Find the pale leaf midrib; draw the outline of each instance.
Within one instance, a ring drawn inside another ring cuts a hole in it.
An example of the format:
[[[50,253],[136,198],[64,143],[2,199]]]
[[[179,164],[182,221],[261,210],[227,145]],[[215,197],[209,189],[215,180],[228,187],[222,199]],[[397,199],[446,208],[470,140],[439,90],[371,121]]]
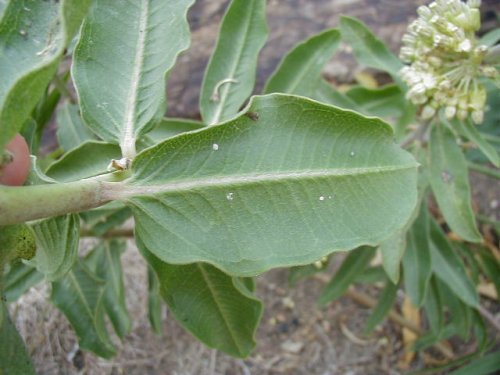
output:
[[[136,181],[137,184],[129,184],[125,183],[117,190],[110,188],[110,194],[115,199],[121,199],[141,195],[151,195],[163,193],[179,192],[205,188],[216,187],[225,188],[229,186],[237,186],[267,183],[275,183],[298,180],[324,178],[331,178],[393,172],[416,168],[414,164],[402,165],[377,167],[359,168],[338,168],[318,170],[312,170],[296,172],[259,173],[228,176],[215,176],[186,180],[173,181],[164,184],[148,185],[140,185],[141,180]]]
[[[148,32],[147,28],[149,8],[149,0],[141,1],[140,2],[141,11],[139,21],[139,35],[136,47],[136,52],[131,80],[131,84],[128,92],[124,117],[124,122],[123,137],[121,145],[123,156],[133,157],[136,155],[129,155],[131,152],[135,154],[135,118],[138,96],[138,89],[145,56],[145,44],[146,36]]]

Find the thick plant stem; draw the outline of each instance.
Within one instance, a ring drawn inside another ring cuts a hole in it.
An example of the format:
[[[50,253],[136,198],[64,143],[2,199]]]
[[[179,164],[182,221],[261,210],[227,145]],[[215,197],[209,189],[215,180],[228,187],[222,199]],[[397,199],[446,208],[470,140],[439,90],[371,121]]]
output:
[[[111,185],[112,183],[100,181],[97,179],[89,179],[70,183],[17,187],[0,186],[0,225],[9,225],[44,218],[82,211],[101,206],[111,200],[107,194],[107,185]]]

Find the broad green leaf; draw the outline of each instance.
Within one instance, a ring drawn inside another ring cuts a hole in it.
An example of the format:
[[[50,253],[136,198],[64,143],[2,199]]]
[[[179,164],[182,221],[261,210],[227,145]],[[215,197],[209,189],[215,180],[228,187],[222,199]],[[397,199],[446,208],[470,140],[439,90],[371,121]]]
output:
[[[20,260],[15,262],[11,263],[10,267],[3,280],[4,286],[3,292],[7,303],[14,302],[23,294],[33,286],[43,280],[43,274],[37,271],[36,268],[24,263]]]
[[[300,95],[306,96],[314,99],[318,99],[315,93],[317,91],[318,83],[322,79],[321,74],[322,69],[335,52],[340,42],[340,32],[336,29],[330,29],[313,36],[299,44],[294,48],[285,56],[267,82],[263,93],[271,93],[276,92]]]
[[[124,207],[119,209],[115,210],[108,214],[101,216],[99,220],[96,224],[92,226],[91,231],[95,236],[101,236],[105,234],[109,231],[123,224],[132,214],[128,207]]]
[[[105,282],[90,271],[82,262],[78,260],[70,272],[63,278],[52,284],[52,289],[51,300],[57,308],[61,310],[69,321],[76,333],[79,339],[79,344],[81,348],[91,351],[104,358],[109,358],[115,354],[115,350],[110,340],[109,335],[105,328],[104,321],[104,307],[102,301],[105,290]]]
[[[500,167],[500,157],[497,149],[481,136],[481,133],[477,129],[470,119],[463,122],[461,121],[453,121],[450,125],[458,131],[460,135],[466,138],[477,145],[481,151],[496,167]]]
[[[500,371],[500,354],[497,350],[497,352],[493,352],[485,356],[479,358],[471,362],[465,366],[457,370],[450,373],[450,375],[489,375],[497,373]]]
[[[50,165],[46,172],[48,176],[60,182],[67,182],[74,181],[107,173],[107,168],[112,159],[120,159],[121,152],[119,146],[106,142],[90,140],[71,150],[62,157]]]
[[[415,306],[421,306],[424,300],[432,272],[431,261],[429,224],[428,211],[425,203],[420,211],[418,216],[407,235],[407,248],[403,258],[404,276],[404,283],[406,292]]]
[[[37,374],[21,337],[17,331],[9,316],[7,308],[4,303],[0,300],[0,375],[33,375]]]
[[[122,268],[120,258],[125,249],[126,244],[124,241],[113,240],[109,241],[104,241],[94,248],[88,256],[88,261],[86,263],[98,277],[106,282],[105,291],[103,297],[103,301],[104,307],[118,336],[123,339],[126,334],[130,332],[131,326],[131,320],[127,308],[125,300],[125,292]]]
[[[432,220],[430,228],[431,242],[431,248],[432,267],[434,274],[456,294],[463,302],[472,307],[478,306],[478,296],[474,286],[470,280],[463,264],[460,258],[456,252],[451,246],[438,224]]]
[[[34,262],[38,271],[45,275],[46,279],[51,280],[57,280],[66,274],[72,267],[77,257],[79,241],[79,217],[75,214],[42,220],[34,223],[32,227],[35,233],[37,247],[37,251]]]
[[[80,146],[85,142],[95,138],[83,122],[80,116],[78,105],[71,104],[70,102],[65,102],[57,111],[57,122],[58,126],[56,135],[60,146],[66,151],[69,151]]]
[[[406,224],[416,204],[416,164],[412,156],[393,143],[391,127],[377,119],[363,117],[355,113],[324,105],[304,98],[275,94],[262,97],[255,97],[241,116],[224,124],[174,137],[144,151],[134,160],[131,179],[110,186],[109,196],[123,201],[133,209],[136,225],[136,234],[157,257],[168,263],[181,264],[203,261],[213,264],[231,275],[252,276],[274,267],[308,264],[335,251],[342,251],[366,244],[375,246]]]
[[[147,137],[151,139],[156,143],[158,143],[179,134],[190,131],[199,130],[205,126],[202,122],[187,119],[173,118],[163,118],[152,130],[147,133]]]
[[[96,0],[83,24],[79,42],[75,49],[72,71],[74,81],[80,101],[82,117],[90,128],[104,140],[120,144],[124,156],[131,158],[135,156],[135,145],[137,137],[147,130],[147,125],[161,112],[165,102],[165,76],[172,67],[178,54],[189,46],[189,30],[186,18],[186,12],[194,0],[178,0],[174,1],[154,0],[139,0],[131,2],[126,0]]]
[[[385,286],[381,293],[377,304],[368,318],[365,324],[364,332],[365,334],[370,333],[374,330],[376,326],[382,323],[388,314],[396,299],[398,288],[398,284],[388,281]]]
[[[317,82],[316,90],[311,94],[311,98],[319,101],[328,104],[340,107],[346,109],[350,109],[356,111],[357,107],[357,104],[345,95],[337,90],[335,88],[333,85],[322,79]]]
[[[343,40],[347,42],[352,48],[355,56],[358,62],[366,66],[381,70],[390,73],[395,80],[399,81],[398,71],[404,66],[401,62],[388,48],[385,44],[374,35],[369,28],[360,21],[354,18],[342,16],[340,20],[340,28]]]
[[[139,238],[137,244],[148,262],[154,269],[158,277],[161,295],[180,324],[208,346],[222,351],[236,357],[247,357],[255,345],[254,335],[262,314],[262,303],[244,288],[234,283],[233,279],[216,268],[207,264],[201,263],[186,265],[171,265],[163,262],[152,254]]]
[[[148,266],[148,316],[151,326],[153,330],[157,335],[161,335],[162,331],[162,305],[160,293],[160,285],[158,279],[151,266]]]
[[[383,117],[397,117],[402,116],[407,101],[404,96],[400,88],[396,85],[391,84],[380,88],[372,89],[361,86],[357,86],[352,88],[344,94],[357,105],[356,109],[360,112],[366,115]]]
[[[439,338],[441,337],[441,334],[444,328],[443,306],[441,301],[441,297],[439,293],[436,276],[434,274],[430,281],[428,290],[426,294],[423,306],[426,314],[427,320],[432,336]]]
[[[91,3],[91,0],[63,0],[58,2],[29,0],[18,0],[9,2],[0,21],[0,77],[0,143],[1,151],[15,133],[19,131],[41,97],[55,72],[64,50],[77,30]]]
[[[254,87],[259,52],[264,45],[268,34],[265,15],[266,0],[233,0],[230,4],[222,22],[217,44],[209,62],[204,77],[200,97],[200,105],[201,115],[205,123],[211,125],[222,122],[234,117],[242,105],[252,92]]]
[[[446,221],[454,232],[464,239],[471,242],[481,242],[481,236],[477,229],[474,215],[471,205],[471,197],[467,165],[465,158],[452,133],[443,123],[438,123],[431,129],[429,161],[430,183],[436,199]]]
[[[324,287],[318,300],[319,304],[323,305],[339,298],[345,293],[350,285],[354,282],[358,275],[362,274],[375,254],[374,249],[367,247],[361,247],[352,251],[345,259],[342,264],[328,284]]]

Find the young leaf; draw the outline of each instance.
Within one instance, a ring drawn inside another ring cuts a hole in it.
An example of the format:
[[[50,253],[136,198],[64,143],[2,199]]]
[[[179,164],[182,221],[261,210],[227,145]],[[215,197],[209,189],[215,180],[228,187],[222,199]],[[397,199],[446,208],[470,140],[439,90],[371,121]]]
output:
[[[63,157],[52,163],[46,171],[46,175],[60,182],[64,182],[77,181],[86,178],[96,176],[102,174],[107,173],[107,167],[112,159],[119,159],[121,154],[119,146],[109,143],[93,140],[89,140],[68,152]]]
[[[498,296],[500,296],[500,263],[488,250],[484,250],[480,252],[480,263],[482,268],[484,272],[491,281],[495,287]]]
[[[430,181],[431,186],[439,206],[447,222],[453,231],[465,240],[473,242],[481,242],[481,236],[476,226],[474,214],[471,207],[471,198],[467,166],[465,158],[452,133],[443,123],[437,123],[431,130],[429,159]]]
[[[106,282],[105,291],[103,297],[103,301],[104,307],[118,336],[123,339],[126,334],[130,332],[131,326],[131,320],[126,306],[125,297],[125,292],[122,268],[120,258],[125,249],[125,241],[112,240],[102,242],[89,254],[86,263],[88,265],[92,264],[92,271],[100,278]]]
[[[307,264],[309,265],[290,267],[288,270],[288,282],[291,286],[295,285],[297,281],[311,276],[325,270],[328,263],[325,264],[318,267],[316,264]]]
[[[43,274],[37,271],[36,268],[24,263],[20,260],[15,262],[11,263],[9,270],[4,277],[4,288],[3,292],[7,303],[14,302],[23,294],[33,286],[43,280]]]
[[[465,366],[457,370],[450,373],[450,375],[489,375],[497,373],[500,369],[500,352],[496,351],[472,361]]]
[[[396,284],[399,282],[400,272],[400,266],[401,260],[404,254],[406,246],[406,238],[407,228],[405,228],[396,232],[381,243],[379,247],[380,251],[382,255],[382,263],[385,271],[393,283]]]
[[[151,326],[153,330],[157,335],[161,335],[162,331],[162,318],[161,316],[162,310],[160,294],[160,285],[158,279],[151,266],[148,266],[148,316]]]
[[[79,111],[79,106],[66,101],[57,111],[57,122],[58,126],[56,135],[60,146],[67,152],[76,148],[87,141],[95,139],[94,135],[90,131],[82,121]]]
[[[65,48],[69,43],[77,30],[91,3],[91,0],[63,0],[59,2],[31,1],[10,1],[7,6],[1,19],[0,26],[0,74],[1,78],[0,83],[0,151],[21,128],[45,90],[56,70]]]
[[[230,4],[226,14],[223,19],[217,44],[207,67],[202,86],[200,97],[200,105],[201,115],[205,123],[211,125],[225,121],[231,118],[237,113],[244,102],[252,92],[254,86],[259,52],[264,45],[268,34],[265,16],[266,0],[233,0]]]
[[[330,29],[313,36],[295,47],[285,56],[267,82],[263,92],[267,94],[276,92],[300,95],[314,99],[318,99],[316,92],[318,89],[318,82],[322,81],[321,72],[323,67],[336,51],[340,41],[340,32],[336,29]]]
[[[11,375],[33,375],[37,374],[21,337],[17,331],[15,326],[10,319],[8,310],[4,303],[0,300],[0,374]]]
[[[110,340],[109,335],[104,325],[104,315],[102,299],[105,289],[105,282],[92,273],[81,261],[77,261],[71,271],[63,278],[52,284],[52,289],[51,300],[55,306],[61,310],[68,319],[79,338],[79,344],[81,348],[89,350],[104,358],[109,358],[115,354],[115,350]]]
[[[498,152],[495,147],[491,145],[488,141],[483,138],[480,133],[470,119],[463,121],[453,121],[451,124],[459,133],[461,135],[477,145],[482,152],[496,167],[500,167],[500,157]]]
[[[134,158],[136,151],[136,138],[146,130],[146,126],[158,115],[165,102],[165,75],[172,67],[178,54],[187,48],[189,41],[189,29],[185,17],[187,10],[194,0],[165,1],[161,0],[139,0],[131,2],[123,0],[97,0],[83,24],[79,42],[75,49],[72,71],[75,85],[80,101],[82,116],[89,127],[104,140],[120,144],[124,157]]]
[[[375,254],[375,249],[364,246],[352,251],[345,259],[342,264],[328,284],[325,287],[322,291],[318,301],[319,304],[323,305],[339,298],[343,295],[348,288],[355,280],[358,275],[362,274]]]
[[[403,258],[404,276],[404,283],[406,292],[414,305],[420,307],[423,303],[432,272],[431,261],[429,224],[428,211],[425,203],[421,208],[417,218],[407,235],[407,248]]]
[[[198,263],[187,265],[171,265],[163,262],[152,254],[139,238],[137,244],[146,259],[156,272],[160,285],[160,293],[179,323],[209,347],[215,348],[236,357],[247,357],[255,345],[254,335],[262,314],[262,303],[244,288],[235,284],[232,278],[211,265],[203,263]]]
[[[398,74],[403,65],[399,59],[389,50],[385,44],[381,41],[360,21],[354,18],[342,16],[340,20],[340,26],[342,37],[352,48],[355,56],[358,62],[366,66],[381,70],[390,73],[397,82],[400,81]]]
[[[155,255],[167,263],[178,264],[206,261],[233,275],[252,276],[274,267],[311,263],[332,252],[355,248],[364,244],[376,245],[406,224],[416,203],[416,164],[412,156],[393,143],[391,127],[377,119],[368,118],[302,98],[275,94],[253,99],[243,115],[227,123],[172,138],[142,152],[133,163],[131,180],[109,184],[109,197],[120,199],[132,208],[136,223],[136,234]]]
[[[471,308],[461,301],[449,287],[438,279],[436,279],[440,296],[444,306],[448,309],[450,320],[449,326],[450,325],[455,333],[461,336],[463,340],[468,340],[470,333],[471,320],[472,320]]]
[[[45,275],[48,280],[56,280],[62,277],[72,268],[77,256],[79,241],[79,217],[76,215],[66,215],[58,217],[43,220],[32,225],[36,238],[37,246],[37,250],[34,262],[38,271]]]
[[[435,275],[455,293],[463,302],[472,307],[477,307],[479,301],[477,293],[474,286],[470,280],[463,264],[456,252],[451,246],[442,230],[434,220],[431,220],[430,232],[431,240],[431,248],[432,268]]]
[[[369,317],[366,322],[364,330],[363,329],[364,334],[371,333],[375,328],[378,325],[383,321],[389,312],[395,301],[397,294],[398,288],[398,284],[393,283],[392,281],[388,281],[382,291],[377,304]]]
[[[173,118],[163,118],[152,130],[147,133],[147,137],[151,139],[156,143],[158,143],[179,134],[190,131],[198,130],[204,127],[206,125],[201,122],[187,119]]]

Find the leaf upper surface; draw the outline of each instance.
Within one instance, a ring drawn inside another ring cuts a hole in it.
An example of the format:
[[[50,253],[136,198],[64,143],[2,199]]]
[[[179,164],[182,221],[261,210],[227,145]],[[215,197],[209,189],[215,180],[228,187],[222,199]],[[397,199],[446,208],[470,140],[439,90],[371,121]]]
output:
[[[334,251],[351,249],[364,244],[376,245],[406,223],[416,202],[416,163],[412,156],[393,143],[391,127],[377,119],[365,118],[355,113],[324,105],[304,98],[276,94],[253,99],[243,115],[227,123],[172,138],[142,152],[133,162],[131,179],[115,186],[115,198],[124,200],[132,209],[136,222],[136,234],[155,255],[166,262],[180,264],[203,261],[213,264],[231,274],[242,276],[254,275],[275,267],[310,263]]]

